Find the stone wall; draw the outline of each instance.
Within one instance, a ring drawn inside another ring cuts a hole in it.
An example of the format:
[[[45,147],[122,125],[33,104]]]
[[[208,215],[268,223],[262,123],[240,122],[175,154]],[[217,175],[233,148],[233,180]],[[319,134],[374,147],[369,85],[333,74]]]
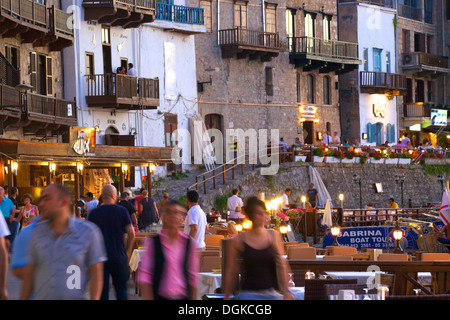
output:
[[[335,207],[340,205],[338,195],[343,192],[345,198],[343,207],[350,208],[359,208],[359,184],[353,181],[353,175],[357,174],[361,177],[362,185],[361,191],[363,208],[371,201],[378,208],[386,208],[391,197],[401,206],[401,186],[395,182],[395,175],[405,175],[404,190],[404,206],[408,208],[410,200],[413,208],[424,206],[429,203],[441,201],[441,186],[437,179],[437,174],[427,174],[421,165],[408,165],[342,164],[316,163],[315,167],[319,173],[331,197]],[[238,187],[242,189],[241,194],[243,198],[264,192],[266,200],[281,196],[286,188],[293,190],[290,198],[290,202],[296,202],[301,206],[300,196],[306,193],[310,183],[309,170],[309,164],[303,163],[281,164],[278,174],[271,176],[261,176],[258,170],[246,176],[233,185],[229,185],[218,190],[217,194],[211,194],[202,197],[202,207],[207,210],[214,206],[216,195],[226,194],[232,189]],[[383,193],[376,193],[374,183],[382,183]],[[449,174],[444,174],[445,181],[450,178]]]

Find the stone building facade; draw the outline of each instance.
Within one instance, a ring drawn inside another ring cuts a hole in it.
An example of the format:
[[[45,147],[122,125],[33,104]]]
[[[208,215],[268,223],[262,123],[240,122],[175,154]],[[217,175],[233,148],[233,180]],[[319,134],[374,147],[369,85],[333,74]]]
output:
[[[198,81],[205,82],[199,96],[199,112],[205,122],[207,128],[228,129],[278,129],[285,142],[291,145],[297,136],[305,143],[317,144],[321,141],[318,132],[335,131],[340,135],[340,121],[338,92],[335,88],[338,79],[334,71],[321,70],[312,63],[307,72],[305,65],[297,64],[292,58],[292,42],[287,37],[299,38],[306,36],[305,20],[307,12],[314,18],[310,22],[312,29],[311,38],[324,39],[324,29],[328,39],[337,40],[337,26],[336,5],[335,1],[266,1],[262,10],[260,1],[218,1],[200,0],[195,4],[204,8],[207,33],[195,36]],[[264,32],[277,34],[278,42],[274,45],[252,43],[244,45],[232,43],[234,47],[228,44],[240,37],[249,40],[248,31],[253,30],[256,38],[263,39]],[[326,28],[323,23],[325,17],[328,22]]]

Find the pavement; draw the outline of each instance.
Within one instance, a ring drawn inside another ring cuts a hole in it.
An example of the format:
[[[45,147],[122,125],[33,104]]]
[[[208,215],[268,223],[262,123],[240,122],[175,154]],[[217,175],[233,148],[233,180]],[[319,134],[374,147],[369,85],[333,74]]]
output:
[[[8,300],[19,300],[22,282],[22,281],[13,275],[11,269],[10,269],[8,273],[7,284]],[[129,300],[143,300],[139,295],[135,293],[134,281],[130,278],[128,282],[128,290]],[[109,300],[116,300],[113,286],[110,283],[110,289]]]

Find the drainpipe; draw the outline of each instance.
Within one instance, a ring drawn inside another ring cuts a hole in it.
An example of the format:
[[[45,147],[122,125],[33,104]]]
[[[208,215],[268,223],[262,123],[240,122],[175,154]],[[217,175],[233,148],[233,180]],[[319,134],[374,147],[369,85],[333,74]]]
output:
[[[80,28],[74,28],[74,35],[76,42],[74,50],[75,67],[76,81],[79,83],[76,86],[76,93],[75,91],[77,106],[82,101],[84,102],[80,106],[81,123],[81,127],[85,126],[84,125],[84,109],[83,105],[85,103],[85,99],[81,99],[82,94],[80,92],[83,83],[81,75],[79,69],[81,50],[80,49],[80,38],[81,20],[80,22]],[[82,13],[78,10],[74,9],[73,12],[75,19],[82,19],[77,15],[75,16],[76,12]],[[72,0],[72,8],[77,8],[76,0]],[[74,20],[73,22],[75,27],[79,23]]]
[[[264,0],[261,0],[262,15],[262,19],[263,31],[264,32],[266,31],[265,20],[265,5]]]
[[[220,0],[217,0],[217,44],[220,45],[220,32],[219,34],[220,26]]]
[[[445,26],[444,28],[445,21],[444,14],[444,10],[442,10],[442,15],[441,14],[442,20],[442,56],[445,56]],[[450,103],[450,101],[447,101],[447,92],[446,87],[447,79],[448,75],[444,75],[443,79],[444,93],[444,101],[443,99],[444,104]],[[444,8],[444,0],[442,0],[442,9]],[[450,0],[446,0],[448,1]]]

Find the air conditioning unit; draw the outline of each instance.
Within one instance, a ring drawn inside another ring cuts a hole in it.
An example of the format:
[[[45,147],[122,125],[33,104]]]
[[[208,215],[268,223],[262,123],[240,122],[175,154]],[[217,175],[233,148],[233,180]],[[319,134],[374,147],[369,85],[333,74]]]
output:
[[[403,55],[403,64],[406,65],[410,64],[411,63],[413,59],[412,55],[408,54],[404,54],[406,55]]]

